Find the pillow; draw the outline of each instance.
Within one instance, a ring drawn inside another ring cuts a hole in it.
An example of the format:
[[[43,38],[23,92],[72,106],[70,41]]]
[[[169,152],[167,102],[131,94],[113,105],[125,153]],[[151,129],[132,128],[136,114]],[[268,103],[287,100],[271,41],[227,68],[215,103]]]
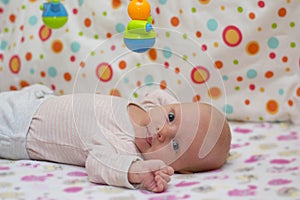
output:
[[[299,74],[299,42],[297,35],[300,29],[297,9],[300,5],[298,1],[250,1],[240,2],[192,1],[176,2],[164,0],[150,1],[155,30],[157,35],[154,47],[145,53],[135,53],[127,49],[123,42],[123,32],[130,19],[127,13],[128,1],[116,0],[106,1],[94,0],[62,1],[69,14],[67,24],[58,29],[50,29],[45,26],[41,16],[40,1],[21,1],[17,4],[3,0],[0,4],[0,77],[0,91],[17,90],[33,83],[39,83],[49,86],[58,95],[81,92],[91,92],[121,96],[137,102],[144,93],[156,87],[174,94],[181,101],[192,101],[209,102],[224,112],[230,120],[256,121],[292,121],[299,124],[300,79]]]

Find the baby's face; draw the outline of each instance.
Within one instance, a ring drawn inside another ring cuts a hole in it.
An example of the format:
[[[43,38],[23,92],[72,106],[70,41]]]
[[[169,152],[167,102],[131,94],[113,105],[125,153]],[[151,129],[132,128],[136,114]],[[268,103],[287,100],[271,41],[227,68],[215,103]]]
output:
[[[219,168],[226,160],[230,146],[231,136],[230,129],[225,117],[223,114],[213,107],[207,104],[189,103],[182,104],[176,104],[159,107],[153,109],[148,112],[148,121],[147,125],[141,128],[140,135],[135,140],[137,146],[146,160],[151,159],[159,159],[163,161],[168,165],[174,168],[175,171],[183,173],[188,173]]]
[[[175,164],[179,168],[187,163],[180,163],[190,161],[197,156],[203,139],[203,137],[198,134],[200,113],[198,108],[199,104],[195,103],[190,103],[188,104],[173,104],[155,108],[149,111],[148,113],[150,117],[150,123],[146,126],[146,130],[144,136],[140,136],[140,138],[136,138],[136,145],[146,159],[159,159],[164,161],[168,165]],[[185,160],[177,159],[184,154]],[[205,114],[201,113],[201,118],[205,118]],[[197,143],[193,142],[195,137],[197,137]],[[204,126],[200,128],[206,129]]]

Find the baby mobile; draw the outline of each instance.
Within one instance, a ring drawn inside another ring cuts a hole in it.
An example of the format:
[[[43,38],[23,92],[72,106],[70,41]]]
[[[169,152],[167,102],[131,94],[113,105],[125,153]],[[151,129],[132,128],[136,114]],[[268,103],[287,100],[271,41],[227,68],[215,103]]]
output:
[[[124,33],[124,42],[128,49],[132,50],[133,52],[142,53],[147,51],[152,48],[154,44],[156,39],[156,35],[153,29],[152,22],[151,10],[150,5],[146,0],[131,0],[128,6],[128,14],[132,20],[128,24]],[[54,29],[58,29],[62,27],[67,23],[68,19],[68,14],[63,4],[58,0],[48,0],[48,2],[43,3],[40,8],[43,12],[42,13],[42,19],[45,25],[50,28]]]
[[[124,42],[128,49],[132,50],[133,52],[142,53],[147,51],[154,45],[156,36],[152,26],[152,17],[150,14],[151,10],[150,5],[146,0],[131,0],[131,1],[128,6],[128,14],[132,20],[129,22],[124,33]]]

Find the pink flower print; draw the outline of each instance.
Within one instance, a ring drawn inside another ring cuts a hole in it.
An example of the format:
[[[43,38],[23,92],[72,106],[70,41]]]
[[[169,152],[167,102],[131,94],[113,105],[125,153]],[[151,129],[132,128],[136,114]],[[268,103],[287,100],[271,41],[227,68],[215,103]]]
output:
[[[290,159],[292,160],[284,159],[274,159],[269,162],[272,164],[289,164],[295,161],[297,159]]]
[[[249,129],[237,127],[234,129],[234,132],[244,134],[248,134],[252,132],[252,129]]]
[[[37,168],[41,165],[37,163],[25,162],[20,164],[21,167],[26,167]]]
[[[181,182],[176,184],[175,186],[178,187],[185,187],[193,185],[200,183],[196,181],[194,182],[189,182],[183,181]]]
[[[288,184],[292,182],[291,180],[286,179],[282,179],[278,178],[280,179],[273,179],[268,182],[268,184],[274,186]]]
[[[294,131],[292,132],[287,135],[282,135],[277,137],[278,140],[281,141],[282,141],[297,140],[298,138],[297,132]]]
[[[23,178],[21,179],[22,181],[31,182],[42,182],[46,181],[46,179],[53,176],[53,174],[48,174],[44,176],[37,176],[33,175],[21,177]]]
[[[230,190],[228,193],[229,196],[255,196],[257,187],[252,185],[249,185],[247,189],[238,189]]]
[[[86,172],[77,171],[73,171],[66,174],[69,176],[82,177],[84,177],[88,176]]]
[[[71,187],[64,189],[64,192],[69,193],[75,193],[79,192],[84,188],[80,187]]]
[[[174,195],[165,195],[163,196],[159,196],[150,198],[149,200],[180,200],[189,199],[190,197],[190,195],[185,195],[181,197]]]
[[[231,144],[231,149],[234,149],[248,146],[251,144],[248,142],[243,143],[245,144]]]
[[[262,155],[254,155],[252,156],[245,161],[247,163],[251,163],[259,161],[264,159],[266,157]]]
[[[11,167],[4,166],[0,166],[0,171],[9,170],[10,168]]]

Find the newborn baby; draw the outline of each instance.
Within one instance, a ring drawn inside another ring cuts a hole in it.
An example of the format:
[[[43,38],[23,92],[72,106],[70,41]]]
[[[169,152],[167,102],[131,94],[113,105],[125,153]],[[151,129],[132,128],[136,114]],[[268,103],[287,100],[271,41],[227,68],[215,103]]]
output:
[[[146,95],[144,99],[138,104],[123,98],[97,94],[74,94],[59,96],[55,96],[49,88],[41,85],[33,85],[18,91],[0,93],[0,157],[8,159],[24,159],[43,160],[82,166],[86,168],[90,182],[133,188],[140,188],[155,192],[161,192],[166,190],[171,177],[174,172],[185,173],[191,173],[205,171],[220,168],[226,161],[230,147],[231,137],[230,128],[224,115],[211,105],[202,103],[180,103],[171,95],[161,90],[156,90]]]

